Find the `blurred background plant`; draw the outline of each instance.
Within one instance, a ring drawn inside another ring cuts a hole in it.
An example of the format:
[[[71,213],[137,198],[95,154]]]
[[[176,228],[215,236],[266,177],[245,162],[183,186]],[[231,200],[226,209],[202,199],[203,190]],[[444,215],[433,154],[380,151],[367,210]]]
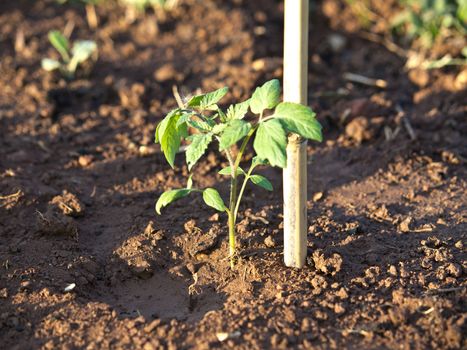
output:
[[[48,32],[48,38],[51,44],[61,56],[61,61],[53,58],[46,58],[42,59],[41,64],[42,68],[48,72],[57,70],[67,79],[72,79],[74,78],[79,65],[80,65],[92,58],[97,59],[97,46],[95,42],[90,40],[79,40],[74,42],[71,47],[67,38],[60,32],[56,30]]]
[[[133,22],[141,15],[145,13],[148,9],[152,9],[159,19],[163,18],[165,16],[165,12],[172,9],[178,5],[179,0],[55,0],[58,4],[63,5],[69,4],[78,5],[84,5],[86,10],[86,16],[89,27],[93,29],[97,28],[99,23],[96,11],[96,7],[106,4],[119,4],[125,8],[126,18],[129,23]]]
[[[334,17],[337,9],[349,9],[352,17],[357,19],[358,26],[346,24],[350,16],[343,16],[338,20],[343,24],[336,24],[346,32],[352,32],[368,40],[373,41],[385,46],[388,50],[406,59],[406,68],[436,69],[451,65],[463,66],[467,65],[467,0],[336,0],[331,2],[334,7],[323,8],[328,18]]]
[[[332,20],[340,23],[336,26],[355,33],[358,29],[358,35],[366,39],[380,43],[399,56],[405,58],[409,69],[416,68],[431,69],[440,68],[450,65],[466,65],[467,11],[467,0],[331,0],[322,3],[329,8],[322,11]],[[60,4],[67,4],[84,5],[86,9],[86,16],[90,28],[96,29],[99,23],[96,8],[106,5],[113,6],[119,6],[124,9],[125,22],[132,23],[139,19],[144,18],[146,28],[157,28],[151,31],[156,33],[158,24],[165,22],[182,0],[54,0]],[[315,0],[310,0],[312,9],[316,10],[319,2]],[[353,17],[359,25],[354,25],[355,21],[348,20]],[[333,39],[340,37],[336,34]]]
[[[447,37],[458,34],[463,35],[467,35],[467,0],[399,0],[402,11],[391,20],[392,27],[396,34],[404,36],[411,41],[418,40],[422,46],[429,48],[433,45],[435,41]]]
[[[154,12],[159,20],[164,20],[166,12],[174,8],[178,4],[178,0],[118,0],[126,9],[126,17],[129,23],[134,21],[139,15],[143,13],[148,9],[152,8]]]

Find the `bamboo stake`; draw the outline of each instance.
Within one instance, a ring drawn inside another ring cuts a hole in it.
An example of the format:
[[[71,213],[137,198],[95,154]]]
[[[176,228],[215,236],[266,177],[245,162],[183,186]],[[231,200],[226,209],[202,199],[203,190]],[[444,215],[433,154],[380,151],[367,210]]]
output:
[[[284,219],[284,261],[286,266],[301,268],[305,264],[307,248],[307,218],[306,211],[307,189],[307,158],[306,149],[307,143],[297,135],[290,135],[288,140],[287,153],[287,166],[283,171]],[[284,101],[307,104],[308,48],[308,28],[309,0],[285,0],[284,60]]]

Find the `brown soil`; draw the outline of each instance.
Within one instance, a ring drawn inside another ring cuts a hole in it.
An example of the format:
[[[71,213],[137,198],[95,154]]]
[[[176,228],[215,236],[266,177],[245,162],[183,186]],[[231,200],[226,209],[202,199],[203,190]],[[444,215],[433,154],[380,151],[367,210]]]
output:
[[[182,1],[179,7],[157,20],[152,11],[128,24],[122,9],[98,8],[99,29],[89,30],[81,6],[59,6],[53,1],[8,0],[0,3],[0,342],[3,349],[49,349],[266,348],[445,349],[466,348],[466,195],[467,134],[465,92],[459,68],[414,73],[403,70],[404,60],[380,44],[365,39],[363,27],[340,1],[324,0],[313,8],[310,50],[309,101],[324,126],[326,142],[309,145],[309,264],[302,270],[287,269],[282,264],[281,172],[276,169],[264,169],[277,191],[270,193],[248,189],[240,214],[238,239],[242,257],[235,272],[228,267],[225,217],[211,212],[196,195],[176,203],[158,217],[152,209],[156,198],[166,189],[185,185],[187,171],[182,155],[177,160],[175,170],[170,169],[153,140],[155,124],[175,104],[171,89],[175,83],[183,93],[231,86],[230,102],[247,97],[258,83],[281,75],[283,4],[278,1]],[[72,38],[92,38],[99,43],[99,59],[88,78],[83,70],[77,80],[69,83],[40,69],[40,58],[55,54],[45,38],[49,30],[63,27],[74,25]],[[217,173],[222,164],[214,148],[197,167],[194,182],[202,188],[220,182],[223,195],[229,190]],[[387,80],[386,90],[352,84],[342,78],[344,71]],[[389,16],[395,8],[381,1],[380,14]],[[343,47],[331,45],[333,34],[344,40]],[[408,133],[407,121],[412,125],[415,139]]]

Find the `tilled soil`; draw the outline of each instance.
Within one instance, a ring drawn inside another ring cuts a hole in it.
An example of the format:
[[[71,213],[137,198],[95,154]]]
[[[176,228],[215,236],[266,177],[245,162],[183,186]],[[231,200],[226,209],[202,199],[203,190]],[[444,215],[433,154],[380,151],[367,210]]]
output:
[[[238,225],[241,258],[235,271],[228,269],[226,218],[206,208],[196,195],[176,203],[157,216],[153,208],[155,200],[164,190],[186,185],[187,171],[182,154],[177,159],[175,169],[170,169],[153,140],[155,125],[175,103],[171,88],[177,85],[182,95],[227,86],[232,87],[226,103],[247,98],[256,85],[274,77],[282,78],[282,1],[183,1],[167,14],[150,12],[130,22],[123,9],[110,6],[97,8],[100,24],[97,30],[89,30],[82,6],[59,6],[53,1],[9,1],[0,3],[0,341],[3,349],[45,349],[270,348],[447,349],[466,348],[466,170],[465,70],[454,67],[433,71],[405,71],[404,59],[368,37],[348,7],[335,0],[324,0],[313,7],[310,34],[309,102],[324,127],[325,142],[309,144],[308,265],[299,271],[282,266],[281,172],[277,169],[262,169],[276,187],[274,193],[247,190]],[[56,54],[45,39],[49,29],[72,29],[72,39],[94,39],[99,45],[99,58],[95,66],[82,69],[71,83],[40,70],[40,58]],[[228,185],[217,172],[225,162],[212,148],[195,170],[194,181],[199,188],[219,184],[222,195],[227,195]],[[386,80],[386,89],[353,84],[342,78],[345,71]],[[383,25],[395,9],[391,0],[378,7]]]

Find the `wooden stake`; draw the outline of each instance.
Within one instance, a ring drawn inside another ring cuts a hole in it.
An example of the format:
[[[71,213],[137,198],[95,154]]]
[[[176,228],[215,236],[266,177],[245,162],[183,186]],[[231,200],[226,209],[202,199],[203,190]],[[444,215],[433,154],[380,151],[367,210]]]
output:
[[[287,166],[283,171],[284,219],[284,261],[286,266],[301,268],[305,264],[307,248],[307,216],[306,212],[307,190],[307,167],[306,140],[302,140],[298,135],[290,135],[287,148]],[[309,0],[285,0],[284,61],[284,101],[307,104],[308,50],[308,34]]]

